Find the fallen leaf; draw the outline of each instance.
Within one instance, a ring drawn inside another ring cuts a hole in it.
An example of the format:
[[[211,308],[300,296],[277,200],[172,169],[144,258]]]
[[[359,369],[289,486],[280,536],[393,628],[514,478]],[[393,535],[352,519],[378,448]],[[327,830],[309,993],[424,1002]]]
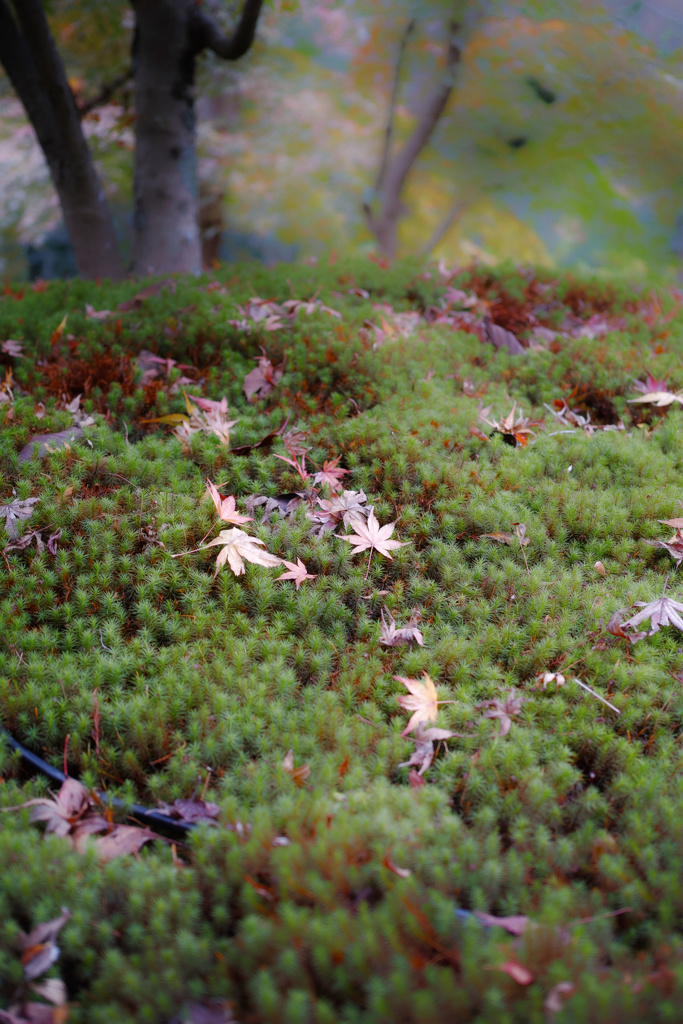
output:
[[[300,787],[307,780],[311,773],[311,767],[307,763],[295,768],[293,750],[289,749],[282,762],[282,767],[285,772],[291,776],[296,785]]]
[[[23,342],[11,339],[8,339],[0,343],[0,350],[3,353],[12,357],[22,357],[23,353],[24,344]]]
[[[146,843],[159,837],[148,829],[132,826],[116,825],[113,830],[106,835],[99,837],[95,842],[95,847],[101,859],[106,862],[118,857],[131,853],[135,853]]]
[[[633,629],[647,620],[651,619],[651,629],[643,635],[651,636],[658,632],[662,626],[672,625],[683,632],[683,604],[665,595],[651,602],[636,602],[636,607],[643,608],[640,612],[621,623],[622,630]],[[635,636],[630,633],[630,639],[635,640]]]
[[[22,500],[16,499],[7,504],[0,504],[0,519],[5,519],[5,529],[9,537],[15,539],[19,536],[18,524],[26,520],[32,516],[34,510],[33,507],[41,498],[36,497]]]
[[[511,354],[526,354],[526,351],[517,338],[515,334],[493,323],[488,317],[484,317],[484,327],[486,339],[498,350],[505,349]]]
[[[536,678],[537,683],[545,690],[550,684],[554,683],[558,689],[565,685],[566,679],[562,673],[545,671],[539,674]]]
[[[503,436],[504,440],[513,446],[525,447],[528,443],[528,437],[534,435],[534,427],[540,426],[540,421],[533,420],[520,414],[516,416],[516,402],[514,402],[512,409],[506,417],[502,417],[497,421],[489,418],[490,407],[480,410],[479,418]]]
[[[291,579],[295,581],[297,591],[305,579],[312,579],[317,578],[317,574],[312,574],[308,573],[306,567],[299,557],[296,564],[283,559],[280,561],[290,570],[276,578],[276,582],[286,579]]]
[[[271,360],[266,356],[265,349],[261,348],[262,355],[257,357],[257,366],[245,376],[243,384],[243,391],[248,400],[266,397],[280,381],[284,373],[285,365],[285,360],[276,366],[272,364]]]
[[[389,854],[386,854],[383,861],[384,866],[390,871],[400,877],[406,879],[410,877],[412,873],[410,869],[400,867],[395,864]]]
[[[169,817],[187,824],[203,822],[217,824],[215,820],[220,812],[220,807],[216,804],[202,800],[186,799],[176,799],[172,804],[160,803],[158,808],[161,813]]]
[[[194,1002],[187,1004],[182,1017],[182,1024],[238,1024],[232,1012],[232,1004],[226,1000],[220,999],[204,1000],[200,1003]]]
[[[479,429],[476,425],[472,424],[469,429],[470,435],[474,436],[481,440],[488,442],[489,440],[488,436]]]
[[[517,936],[522,935],[526,929],[529,923],[529,917],[522,915],[516,915],[499,917],[479,911],[474,911],[475,916],[486,926],[498,926]]]
[[[250,517],[242,515],[236,511],[236,500],[234,496],[224,496],[220,494],[214,484],[207,478],[207,489],[216,509],[219,518],[223,521],[232,523],[238,526],[254,520]]]
[[[149,297],[160,293],[164,288],[168,288],[172,294],[176,292],[176,282],[172,278],[168,278],[159,281],[147,286],[139,291],[132,299],[119,303],[117,309],[122,312],[127,312],[141,309],[145,300]]]
[[[534,974],[525,966],[515,961],[507,961],[502,964],[497,965],[497,969],[504,972],[520,985],[526,986],[532,983],[535,979]]]
[[[402,695],[397,697],[398,702],[403,708],[414,712],[401,735],[405,736],[422,723],[435,722],[439,704],[446,703],[454,703],[450,701],[438,701],[436,688],[429,675],[425,671],[422,681],[402,676],[394,676],[393,678],[404,685],[410,692],[410,696]]]
[[[370,549],[370,559],[375,550],[386,558],[392,559],[390,551],[404,546],[409,542],[400,542],[390,539],[395,527],[395,522],[381,527],[373,512],[370,512],[366,523],[359,519],[353,521],[353,528],[356,532],[352,535],[340,535],[340,538],[354,545],[352,555]]]
[[[411,789],[417,789],[425,787],[426,783],[424,779],[418,772],[411,768],[409,775],[409,782]]]
[[[52,334],[50,338],[50,345],[55,345],[58,343],[62,336],[66,327],[67,319],[67,315],[65,314],[62,320]]]
[[[506,532],[493,532],[479,535],[479,539],[487,538],[497,542],[513,546],[517,544],[518,540],[517,535]],[[529,538],[525,538],[521,543],[526,546],[530,543]]]
[[[101,321],[105,320],[116,314],[109,310],[97,310],[91,305],[85,302],[85,308],[86,318]]]
[[[512,717],[519,714],[524,698],[516,696],[514,689],[511,689],[504,702],[498,699],[489,700],[480,703],[475,706],[480,707],[488,707],[489,709],[485,714],[485,718],[495,719],[499,719],[499,737],[503,737],[507,735],[510,730],[512,722]]]
[[[396,628],[395,621],[389,609],[383,608],[381,612],[381,620],[380,643],[387,646],[395,646],[415,642],[422,646],[424,639],[422,633],[416,625],[421,617],[419,610],[415,609],[407,626]]]
[[[200,549],[201,550],[214,546],[221,546],[222,548],[217,557],[215,575],[227,561],[236,577],[245,573],[244,560],[257,564],[270,567],[280,565],[282,560],[278,557],[260,548],[259,544],[265,548],[265,542],[249,535],[236,527],[229,530],[222,530],[216,538]]]
[[[454,733],[448,730],[433,727],[424,729],[420,722],[415,729],[414,736],[409,737],[416,745],[415,749],[407,762],[400,763],[398,767],[420,766],[417,775],[421,776],[428,770],[432,763],[436,752],[435,744],[453,737]],[[411,699],[403,697],[403,701]]]
[[[594,565],[594,570],[600,575],[604,577],[607,573],[604,565],[601,561],[597,561]]]
[[[225,445],[229,446],[230,429],[239,421],[232,421],[228,419],[228,405],[225,397],[218,401],[195,397],[195,405],[185,393],[186,406],[188,410],[188,415],[182,417],[182,421],[172,433],[186,446],[194,434],[201,432],[214,435]]]
[[[22,952],[22,962],[24,969],[24,975],[27,980],[34,980],[50,968],[56,961],[61,953],[55,941],[60,931],[71,916],[71,912],[63,906],[61,915],[50,921],[35,926],[29,933],[21,933],[19,939],[19,947]]]
[[[563,1000],[569,997],[575,991],[575,983],[568,981],[563,981],[558,983],[550,989],[544,1002],[544,1008],[549,1016],[560,1012],[563,1007]]]
[[[322,470],[314,475],[314,483],[329,486],[332,493],[336,493],[342,490],[341,480],[342,476],[347,474],[351,471],[338,466],[340,455],[336,459],[324,462]]]

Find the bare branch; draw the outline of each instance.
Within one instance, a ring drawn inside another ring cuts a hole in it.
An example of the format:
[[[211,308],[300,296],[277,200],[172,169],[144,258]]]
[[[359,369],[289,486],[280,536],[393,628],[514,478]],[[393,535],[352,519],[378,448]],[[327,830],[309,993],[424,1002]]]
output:
[[[102,85],[100,89],[91,99],[77,103],[79,116],[83,118],[94,109],[107,103],[116,92],[120,88],[133,78],[133,67],[131,66],[124,72],[109,82]]]
[[[383,182],[389,159],[393,134],[394,113],[397,101],[400,78],[405,51],[411,35],[415,28],[416,23],[415,18],[411,18],[408,22],[400,40],[399,49],[396,61],[387,124],[385,132],[384,147],[375,185],[375,194],[379,191]]]
[[[456,41],[456,36],[459,26],[452,23],[446,53],[446,62],[444,72],[425,103],[412,134],[403,148],[387,165],[380,194],[381,208],[376,215],[369,204],[364,204],[364,211],[370,228],[376,236],[380,250],[390,258],[395,255],[397,223],[403,211],[401,196],[407,176],[432,134],[445,108],[453,88],[455,69],[460,60],[461,50]]]
[[[466,201],[456,201],[451,207],[446,215],[430,238],[420,250],[420,254],[425,257],[429,255],[436,247],[456,220],[458,220],[461,213],[467,208],[468,204]]]
[[[263,0],[245,0],[240,20],[232,36],[225,36],[213,18],[197,6],[193,7],[191,17],[191,36],[195,53],[199,53],[204,49],[209,49],[222,59],[232,61],[239,59],[248,52],[254,41],[257,24]]]

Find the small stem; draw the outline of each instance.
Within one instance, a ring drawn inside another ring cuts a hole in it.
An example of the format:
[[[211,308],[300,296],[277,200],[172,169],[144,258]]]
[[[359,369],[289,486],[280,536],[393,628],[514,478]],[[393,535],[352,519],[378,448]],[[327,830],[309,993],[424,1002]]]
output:
[[[373,551],[373,549],[371,546],[366,573],[364,579],[367,580],[368,578],[371,559]]]
[[[597,698],[599,700],[618,714],[621,712],[612,704],[604,698],[598,694],[588,686],[579,680],[578,678],[574,677],[574,682]]]

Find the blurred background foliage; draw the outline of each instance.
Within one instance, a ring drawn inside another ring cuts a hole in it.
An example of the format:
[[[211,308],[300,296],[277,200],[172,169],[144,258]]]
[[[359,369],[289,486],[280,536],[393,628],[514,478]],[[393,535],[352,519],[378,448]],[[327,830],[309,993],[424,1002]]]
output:
[[[443,66],[449,22],[458,21],[462,55],[447,108],[408,178],[399,230],[399,255],[426,252],[450,262],[510,260],[560,266],[589,266],[636,277],[677,275],[683,254],[683,10],[678,0],[586,0],[573,4],[539,0],[276,0],[264,10],[256,48],[236,66],[205,55],[197,80],[198,148],[205,261],[254,257],[270,262],[376,249],[361,208],[371,198],[382,152],[398,55],[410,18],[417,22],[405,45],[394,111],[394,148],[405,143]],[[0,272],[15,279],[28,275],[27,246],[39,247],[49,231],[59,246],[60,212],[40,149],[7,80],[0,77]],[[134,15],[125,0],[53,0],[46,6],[76,97],[84,104],[129,67]],[[134,104],[130,80],[83,120],[125,244],[131,212]],[[202,1],[228,28],[240,7],[218,0]],[[52,276],[52,267],[33,258],[33,276]]]

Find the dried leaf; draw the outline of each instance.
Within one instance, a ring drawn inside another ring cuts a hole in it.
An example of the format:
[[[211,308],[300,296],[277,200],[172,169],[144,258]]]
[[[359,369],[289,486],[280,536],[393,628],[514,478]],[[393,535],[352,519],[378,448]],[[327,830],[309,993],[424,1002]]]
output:
[[[515,334],[493,323],[488,317],[484,317],[484,326],[486,338],[498,350],[503,349],[507,350],[510,354],[525,354],[526,351],[517,338]]]
[[[415,729],[415,734],[409,738],[417,745],[409,760],[398,765],[398,767],[404,767],[419,766],[418,776],[422,776],[432,764],[436,751],[435,744],[453,737],[454,733],[448,730],[433,727],[425,729],[420,722]],[[403,697],[403,701],[411,699]]]
[[[236,511],[236,500],[234,496],[224,496],[220,494],[214,484],[207,477],[207,489],[210,496],[214,503],[219,518],[223,521],[232,523],[238,526],[254,520],[250,517],[242,515]]]
[[[133,826],[117,825],[110,833],[95,840],[95,847],[101,859],[106,862],[123,855],[136,852],[146,843],[159,837],[148,829]]]
[[[317,578],[317,574],[312,574],[308,573],[306,567],[299,557],[296,564],[283,559],[282,563],[287,567],[289,571],[276,578],[276,582],[286,579],[291,579],[295,581],[297,591],[305,579],[312,579]]]
[[[182,1018],[182,1024],[238,1024],[232,1012],[232,1004],[226,1000],[217,999],[215,1000],[204,1000],[200,1003],[188,1003]]]
[[[307,763],[295,768],[293,750],[289,749],[282,762],[282,767],[285,772],[290,775],[297,786],[302,786],[304,782],[308,779],[311,773],[311,767]]]
[[[236,577],[245,573],[244,560],[257,564],[270,567],[280,565],[282,560],[278,557],[260,548],[259,544],[265,548],[265,542],[249,535],[236,527],[229,530],[222,530],[216,538],[199,550],[221,545],[222,549],[217,556],[215,575],[227,561]]]
[[[62,908],[62,913],[53,920],[38,925],[27,934],[21,933],[19,940],[19,947],[22,951],[22,962],[24,969],[24,975],[27,980],[33,980],[46,972],[58,958],[61,953],[55,941],[61,929],[71,916],[71,912],[67,908]]]
[[[266,356],[265,349],[261,348],[262,355],[257,357],[257,366],[245,376],[243,384],[243,391],[248,400],[266,397],[280,381],[284,373],[285,365],[285,360],[277,366],[273,365],[270,359]]]
[[[159,803],[159,811],[169,817],[187,824],[200,822],[216,824],[215,820],[220,812],[220,808],[217,804],[201,800],[176,799],[171,805],[164,803]]]
[[[381,611],[381,622],[380,643],[387,646],[394,646],[415,642],[422,646],[424,640],[422,632],[416,626],[421,617],[419,610],[415,609],[408,625],[397,629],[393,617],[388,609],[384,608]]]
[[[11,339],[8,339],[0,343],[0,351],[12,357],[21,357],[23,353],[24,344],[23,342]]]
[[[550,684],[554,683],[558,689],[565,685],[566,679],[564,675],[560,673],[547,671],[539,674],[536,678],[537,683],[545,690]]]
[[[7,504],[0,504],[0,518],[5,520],[5,529],[9,537],[14,539],[19,536],[18,524],[26,520],[32,516],[34,510],[33,507],[41,498],[36,497],[22,500],[16,499]]]
[[[496,421],[489,418],[490,407],[480,410],[479,418],[503,436],[505,440],[513,446],[525,447],[528,443],[528,436],[534,436],[534,427],[540,426],[540,421],[530,419],[520,414],[516,416],[516,402],[514,402],[512,409],[508,415]]]
[[[506,532],[493,532],[479,535],[479,539],[487,538],[497,542],[513,546],[518,543],[517,535]],[[521,543],[526,546],[530,543],[529,538],[525,538]]]
[[[322,470],[314,475],[314,483],[322,485],[328,484],[332,493],[339,493],[342,489],[341,480],[342,476],[347,474],[351,471],[337,466],[341,457],[340,455],[336,459],[324,462]]]
[[[573,982],[567,981],[563,981],[558,983],[550,989],[544,1002],[544,1008],[549,1016],[560,1012],[563,1007],[563,1000],[569,997],[574,991],[576,986]]]
[[[498,719],[500,724],[499,731],[499,735],[501,738],[507,735],[510,730],[513,717],[519,714],[524,698],[515,696],[515,690],[511,689],[504,702],[498,699],[489,700],[479,703],[476,707],[488,707],[489,709],[485,714],[485,718]]]
[[[400,867],[395,864],[389,854],[386,854],[383,861],[384,866],[390,871],[400,877],[406,879],[410,877],[412,873],[410,869]]]
[[[400,705],[405,709],[414,712],[401,735],[406,736],[420,724],[436,721],[439,703],[452,703],[450,702],[438,702],[436,688],[429,675],[425,671],[422,681],[400,676],[394,676],[393,678],[404,685],[410,692],[410,696],[402,695],[397,698]]]
[[[50,345],[56,345],[60,340],[63,334],[66,327],[67,319],[67,314],[65,314],[62,320],[50,337]]]
[[[663,626],[672,625],[683,632],[683,604],[665,595],[652,602],[636,602],[636,607],[643,608],[640,612],[620,624],[623,630],[629,629],[633,630],[639,625],[649,619],[651,620],[651,628],[646,634],[640,634],[638,638],[643,635],[652,636]],[[634,634],[629,634],[631,640],[635,640]]]
[[[499,917],[479,911],[474,911],[475,915],[486,927],[497,926],[501,927],[510,933],[517,936],[522,935],[529,924],[529,917],[522,915],[516,915]]]
[[[373,512],[370,512],[366,523],[359,519],[353,522],[353,529],[357,532],[352,535],[340,535],[340,539],[343,539],[354,545],[352,555],[369,549],[371,554],[375,550],[385,557],[392,559],[390,551],[404,546],[409,542],[400,542],[390,539],[395,527],[395,522],[381,527]]]
[[[535,979],[534,974],[526,967],[516,961],[507,961],[502,964],[497,965],[497,969],[504,972],[520,985],[526,986],[532,983]]]
[[[106,309],[97,311],[92,305],[85,303],[85,308],[86,318],[101,321],[105,320],[116,314],[111,311]]]

